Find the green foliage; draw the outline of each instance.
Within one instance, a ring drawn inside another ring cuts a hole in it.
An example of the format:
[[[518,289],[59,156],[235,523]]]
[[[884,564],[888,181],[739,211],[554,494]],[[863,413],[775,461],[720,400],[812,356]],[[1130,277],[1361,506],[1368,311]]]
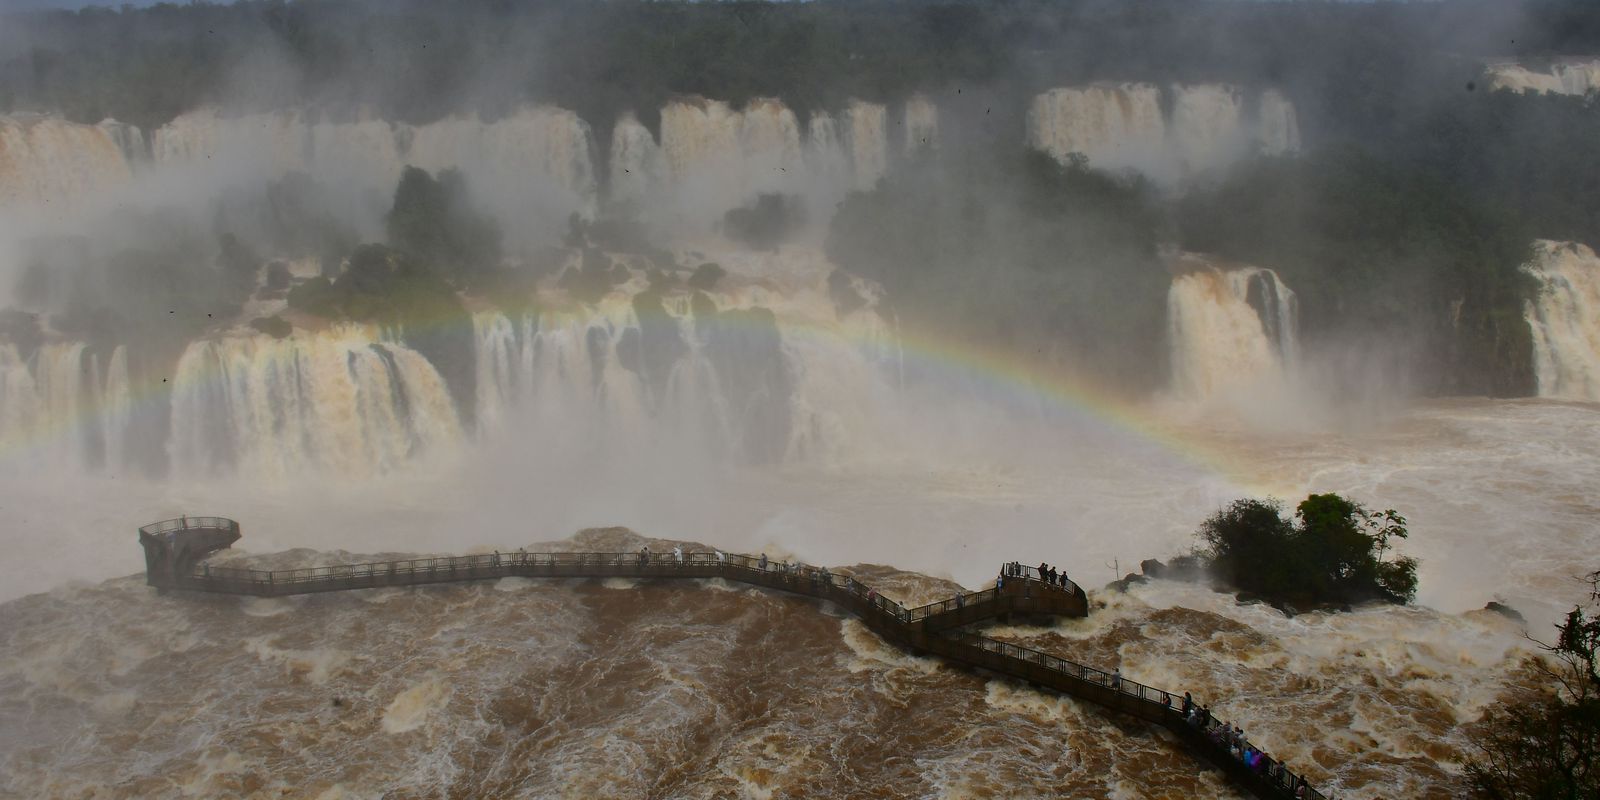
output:
[[[1295,523],[1285,518],[1277,501],[1239,500],[1207,519],[1199,529],[1200,552],[1211,572],[1229,585],[1279,604],[1307,605],[1378,600],[1404,604],[1414,597],[1416,586],[1414,558],[1385,558],[1393,540],[1407,538],[1406,520],[1392,509],[1377,513],[1336,494],[1314,494],[1297,506]]]
[[[966,159],[926,160],[890,174],[872,191],[853,194],[837,209],[830,231],[828,252],[841,267],[882,284],[905,321],[955,335],[1026,351],[1130,389],[1148,388],[1162,377],[1165,304],[1169,277],[1154,248],[1164,229],[1154,194],[1140,178],[1095,172],[1079,162],[1064,166],[1042,153],[986,150]]]
[[[463,289],[498,268],[501,254],[501,232],[492,218],[472,208],[464,177],[454,169],[441,171],[437,179],[417,167],[406,167],[396,189],[393,205],[386,219],[389,244],[416,260],[441,279]]]
[[[1507,395],[1529,394],[1533,385],[1531,335],[1523,318],[1523,302],[1532,290],[1531,280],[1518,268],[1530,258],[1530,233],[1518,217],[1502,206],[1475,201],[1455,186],[1422,170],[1380,160],[1356,150],[1336,149],[1300,159],[1265,159],[1243,166],[1218,186],[1186,197],[1177,211],[1183,247],[1274,267],[1301,298],[1302,336],[1327,341],[1415,341],[1420,360],[1410,368],[1423,374],[1429,388],[1437,392]]]
[[[1536,691],[1510,694],[1488,710],[1471,735],[1478,754],[1467,761],[1465,772],[1474,797],[1484,800],[1597,800],[1600,796],[1600,668],[1600,618],[1593,613],[1600,602],[1600,571],[1587,576],[1591,588],[1587,611],[1583,605],[1575,606],[1558,628],[1557,643],[1542,646],[1552,660],[1533,664],[1545,685]]]
[[[724,216],[722,230],[729,238],[755,249],[774,250],[785,240],[804,225],[806,216],[803,200],[799,197],[774,193],[763,193],[749,204],[728,211]]]

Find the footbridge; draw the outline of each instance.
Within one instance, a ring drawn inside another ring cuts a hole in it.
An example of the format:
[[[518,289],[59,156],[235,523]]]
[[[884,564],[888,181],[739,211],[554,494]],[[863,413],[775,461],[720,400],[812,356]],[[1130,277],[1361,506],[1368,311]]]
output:
[[[182,517],[138,529],[147,564],[147,583],[161,591],[177,590],[263,597],[512,578],[724,579],[825,600],[853,614],[879,636],[918,655],[934,655],[967,668],[992,673],[1054,690],[1164,727],[1195,754],[1218,768],[1239,788],[1256,797],[1277,800],[1325,797],[1286,766],[1262,753],[1248,764],[1239,751],[1245,745],[1229,740],[1227,723],[1209,716],[1186,715],[1180,707],[1181,696],[1043,652],[982,636],[963,628],[986,621],[1045,615],[1083,617],[1089,612],[1086,593],[1071,580],[1045,581],[1036,569],[1014,564],[1003,567],[994,587],[917,607],[905,607],[851,576],[808,565],[722,552],[554,553],[513,552],[411,559],[287,570],[266,570],[212,567],[205,558],[232,545],[241,536],[239,523],[220,517]]]

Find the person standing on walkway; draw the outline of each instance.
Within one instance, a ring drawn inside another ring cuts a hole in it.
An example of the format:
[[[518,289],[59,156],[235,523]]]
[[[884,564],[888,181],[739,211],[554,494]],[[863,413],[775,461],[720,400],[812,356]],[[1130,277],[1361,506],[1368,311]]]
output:
[[[684,562],[684,554],[681,545],[675,545],[673,549],[675,559],[679,566],[682,566]]]

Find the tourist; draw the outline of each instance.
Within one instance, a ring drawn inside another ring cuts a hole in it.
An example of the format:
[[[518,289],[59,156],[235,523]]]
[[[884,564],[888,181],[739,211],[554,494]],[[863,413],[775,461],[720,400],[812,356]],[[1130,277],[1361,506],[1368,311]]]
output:
[[[1111,687],[1116,690],[1121,690],[1122,678],[1120,672],[1120,667],[1117,667],[1114,672],[1111,679]]]
[[[955,596],[955,604],[958,609],[964,607],[964,595],[958,592]]]
[[[649,549],[647,545],[642,547],[639,556],[639,563],[641,567],[647,564],[649,559]]]
[[[1048,566],[1045,562],[1041,562],[1038,569],[1039,575],[1040,580],[1044,580],[1047,576]]]
[[[761,553],[759,561],[759,569],[762,571],[766,571],[768,566],[768,559],[766,553]]]
[[[675,559],[680,566],[684,563],[684,554],[681,545],[675,545],[673,549]]]
[[[1184,694],[1183,703],[1183,713],[1187,715],[1193,710],[1194,706],[1190,692],[1186,691]]]

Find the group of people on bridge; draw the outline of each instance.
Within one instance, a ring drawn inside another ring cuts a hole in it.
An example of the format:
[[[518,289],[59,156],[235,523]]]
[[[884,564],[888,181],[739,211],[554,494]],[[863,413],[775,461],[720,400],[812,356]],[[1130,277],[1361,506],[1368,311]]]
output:
[[[1190,726],[1202,731],[1217,746],[1223,748],[1253,771],[1261,773],[1281,784],[1285,778],[1285,768],[1281,763],[1271,759],[1247,740],[1241,727],[1229,725],[1213,717],[1208,706],[1195,703],[1190,693],[1184,692],[1182,712],[1186,721]],[[1302,777],[1289,774],[1287,778],[1289,782],[1288,788],[1295,793],[1295,797],[1305,797],[1309,786]]]
[[[1042,561],[1037,568],[1037,579],[1047,585],[1069,590],[1074,586],[1064,573]],[[1019,562],[1008,562],[1003,566],[1000,577],[997,581],[997,588],[1002,588],[1006,578],[1024,578],[1035,577],[1028,574],[1030,568],[1024,566]]]

